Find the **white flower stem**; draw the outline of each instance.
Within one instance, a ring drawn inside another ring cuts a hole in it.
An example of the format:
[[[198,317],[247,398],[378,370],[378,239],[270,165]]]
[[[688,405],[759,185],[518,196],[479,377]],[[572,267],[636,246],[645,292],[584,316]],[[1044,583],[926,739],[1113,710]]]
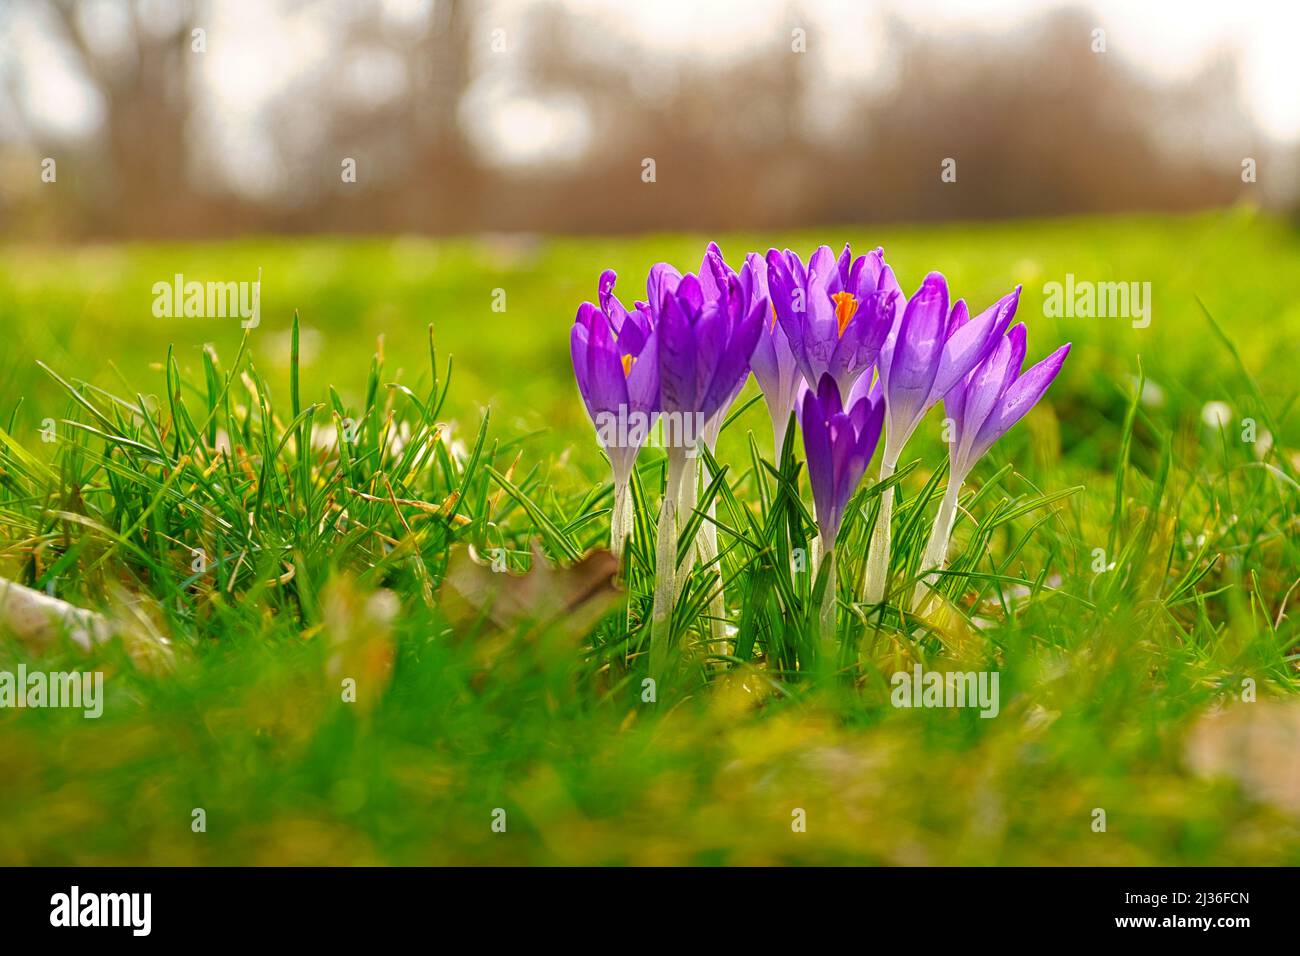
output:
[[[723,654],[727,652],[726,635],[726,606],[721,565],[719,561],[709,569],[709,573],[714,579],[710,586],[716,588],[716,592],[710,600],[709,608],[710,642],[710,651],[715,654]],[[697,548],[701,564],[707,566],[716,560],[719,552],[718,547],[717,528],[713,522],[716,499],[710,502],[707,519],[702,525],[697,543]]]
[[[947,554],[957,513],[957,506],[962,484],[961,476],[950,476],[950,480],[938,510],[929,540],[922,559],[920,570],[924,576],[916,585],[911,604],[913,611],[920,608],[927,591],[937,585],[940,576],[928,572],[942,569],[946,566]]]
[[[774,437],[774,449],[773,460],[779,468],[781,462],[786,432],[789,422],[788,413],[784,418],[777,415],[771,415]]]
[[[710,501],[707,513],[678,572],[682,576],[687,575],[697,556],[701,565],[706,567],[717,558],[719,552],[716,523],[716,495]],[[720,562],[706,572],[714,579],[706,586],[717,590],[710,600],[708,610],[711,654],[726,653],[726,606]],[[690,462],[691,473],[684,483],[681,507],[682,521],[688,523],[697,504],[704,471],[703,456]],[[711,429],[706,429],[704,439],[711,454],[715,448],[717,436]],[[716,416],[710,425],[719,423],[720,419]]]
[[[649,674],[656,682],[662,678],[666,662],[672,615],[677,598],[677,514],[684,474],[688,467],[695,468],[695,460],[687,460],[684,449],[670,447],[668,451],[666,484],[661,507],[657,537],[656,566],[657,577],[652,611],[649,662]]]
[[[870,541],[865,570],[864,595],[865,601],[870,604],[879,604],[884,598],[888,575],[891,545],[891,526],[894,491],[892,485],[881,493],[879,511]],[[881,463],[879,480],[883,482],[894,475],[898,453],[890,447],[891,443],[887,440]]]
[[[631,534],[633,525],[633,512],[629,481],[627,477],[616,475],[614,479],[614,498],[611,516],[611,550],[621,564],[627,537]]]
[[[820,656],[824,664],[831,665],[831,657],[835,652],[836,639],[837,575],[836,554],[834,544],[826,541],[823,545],[822,561],[825,567],[826,583],[819,611],[819,622]]]
[[[686,460],[677,505],[679,522],[683,528],[691,521],[698,499],[698,479],[702,461],[698,456],[690,455]],[[678,565],[678,576],[685,577],[694,565],[696,554],[698,533],[688,546],[685,554]]]

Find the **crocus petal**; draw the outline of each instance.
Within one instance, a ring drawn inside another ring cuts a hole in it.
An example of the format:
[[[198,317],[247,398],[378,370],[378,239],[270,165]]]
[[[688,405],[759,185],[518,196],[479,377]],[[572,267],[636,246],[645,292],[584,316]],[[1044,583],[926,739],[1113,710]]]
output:
[[[853,291],[849,284],[850,277],[852,270],[853,262],[850,244],[846,243],[837,261],[837,272],[839,280],[839,287],[836,291],[842,290]],[[863,257],[859,257],[858,263],[862,262]]]
[[[838,531],[844,508],[861,478],[862,470],[855,470],[855,459],[857,447],[857,438],[849,416],[841,412],[830,416],[828,424],[832,442],[833,493],[830,505],[832,517],[830,532],[833,537]]]
[[[868,371],[858,378],[845,399],[845,406],[851,408],[863,399],[874,400],[883,396],[883,386],[881,378]]]
[[[585,309],[580,309],[580,315],[587,329],[587,337],[585,353],[585,375],[588,394],[594,413],[606,412],[616,410],[619,400],[625,396],[625,386],[621,389],[614,375],[616,365],[621,376],[622,364],[611,329],[605,316],[588,303],[584,303]]]
[[[657,336],[651,335],[634,361],[628,374],[626,383],[629,405],[632,411],[644,414],[658,413],[659,405],[659,385],[660,381],[657,348]]]
[[[661,407],[664,412],[695,412],[697,379],[695,337],[691,322],[682,309],[674,295],[665,292],[660,310],[656,330],[659,363]]]
[[[599,413],[617,413],[621,406],[628,406],[628,397],[626,379],[623,368],[623,361],[609,336],[607,327],[599,323],[592,329],[587,351],[588,367],[588,385],[592,406]],[[604,328],[604,339],[600,336]]]
[[[719,363],[714,377],[704,397],[703,406],[706,416],[711,416],[717,411],[730,405],[748,377],[752,357],[763,329],[764,314],[761,302],[755,304],[746,317],[731,328],[725,351]]]
[[[997,439],[1003,435],[1037,403],[1060,371],[1071,345],[1067,343],[1025,372],[1008,387],[999,405],[981,427],[974,440],[972,448],[972,461],[980,458]]]
[[[817,391],[817,397],[821,405],[823,414],[827,420],[834,415],[840,414],[842,410],[839,390],[832,376],[824,374],[818,382]]]
[[[598,286],[598,298],[600,309],[608,319],[614,332],[621,336],[624,323],[628,317],[628,313],[613,291],[616,280],[616,273],[612,270],[605,270],[601,275]]]
[[[576,380],[585,405],[591,414],[591,406],[587,372],[588,364],[587,354],[589,330],[583,315],[583,309],[595,309],[590,303],[585,303],[580,307],[577,319],[571,329],[571,357]]]
[[[864,472],[877,447],[883,426],[885,409],[882,397],[877,393],[876,397],[865,404],[865,411],[859,424],[856,409],[853,415],[858,433],[859,451],[863,459],[862,468]]]
[[[787,265],[789,273],[793,280],[798,286],[803,287],[807,286],[808,276],[808,270],[806,270],[802,261],[797,254],[787,248],[783,254],[784,259]]]
[[[689,314],[696,314],[702,309],[705,303],[704,291],[698,276],[687,273],[681,279],[674,293],[675,296],[682,300],[683,308],[687,308]]]
[[[809,475],[819,527],[823,538],[833,543],[837,536],[845,509],[860,481],[878,442],[883,422],[884,407],[882,399],[860,400],[848,413],[841,411],[839,386],[829,374],[819,380],[816,392],[806,387],[802,394],[800,419],[803,428]]]
[[[1005,393],[1010,386],[1021,374],[1023,361],[1027,350],[1027,330],[1023,323],[1019,323],[1014,327],[1008,330],[1005,337],[1009,340],[1011,347],[1011,354],[1007,361],[1003,376],[998,388],[1001,393]]]
[[[808,272],[810,276],[815,273],[822,277],[824,284],[829,285],[838,279],[839,272],[835,256],[829,246],[822,245],[815,250],[808,262]]]
[[[965,419],[970,381],[970,375],[953,386],[943,398],[944,418],[949,422],[947,435],[949,442],[950,461],[956,463],[955,455],[962,443],[962,425]]]
[[[833,491],[832,451],[830,433],[816,394],[810,390],[804,393],[801,407],[800,422],[803,435],[809,478],[819,525],[826,526],[829,521]]]
[[[789,260],[773,248],[768,253],[766,259],[769,292],[778,316],[783,321],[803,311],[804,306],[801,300],[805,282],[797,279],[791,272]]]
[[[942,338],[948,317],[948,290],[945,278],[940,273],[929,273],[915,296],[909,300],[897,332],[887,378],[884,383],[891,421],[909,425],[925,411],[942,356],[943,346]]]
[[[860,375],[876,361],[892,323],[896,292],[878,292],[870,295],[863,301],[837,341],[829,366],[830,373],[840,382],[841,390],[847,393]]]
[[[705,300],[719,299],[727,287],[728,277],[733,274],[727,265],[716,242],[709,242],[698,276]]]
[[[991,308],[972,320],[953,323],[954,331],[944,344],[940,365],[933,384],[933,398],[937,400],[943,396],[960,380],[966,377],[996,346],[1004,328],[1002,309]],[[961,303],[963,313],[965,306]]]
[[[973,371],[965,382],[962,418],[954,420],[958,427],[957,441],[959,452],[959,460],[964,460],[981,427],[1002,399],[1008,383],[1008,370],[1013,360],[1014,340],[1011,336],[1002,336],[993,353]],[[1018,368],[1009,372],[1013,378]]]
[[[872,263],[872,256],[861,256],[853,262],[845,279],[845,290],[853,294],[860,302],[865,300],[875,292],[880,291],[877,281],[878,271]],[[878,255],[878,250],[871,255]]]
[[[758,297],[766,297],[766,283],[759,287],[760,276],[765,276],[765,269],[755,255],[751,253],[746,258],[737,276],[741,295],[744,301],[752,302]]]
[[[693,332],[696,350],[696,394],[700,399],[708,392],[714,380],[719,365],[727,356],[730,327],[729,318],[724,304],[713,299],[704,306],[694,324]]]
[[[677,269],[666,263],[658,263],[650,269],[647,279],[648,302],[655,306],[662,302],[664,294],[675,292],[682,276]]]
[[[806,301],[807,313],[804,326],[804,351],[795,353],[808,380],[815,383],[827,371],[839,338],[838,321],[825,277],[822,273],[810,270]]]
[[[969,311],[964,299],[960,299],[952,306],[945,334],[945,340],[950,339],[956,331],[969,321]]]
[[[897,313],[900,317],[906,305],[906,298],[891,267],[884,263],[882,248],[877,248],[867,255],[866,267],[870,269],[876,290],[891,291],[898,293],[896,304]]]
[[[765,323],[763,331],[760,335],[751,359],[752,369],[761,389],[766,393],[769,388],[776,386],[780,376],[781,367],[777,349],[778,339],[788,347],[783,330],[777,329],[774,334],[770,326]],[[766,304],[767,299],[759,300]]]

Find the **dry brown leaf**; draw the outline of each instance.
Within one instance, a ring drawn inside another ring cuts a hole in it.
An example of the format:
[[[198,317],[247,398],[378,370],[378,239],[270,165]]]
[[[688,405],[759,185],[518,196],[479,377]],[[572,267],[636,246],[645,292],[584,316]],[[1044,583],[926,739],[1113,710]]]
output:
[[[49,651],[65,636],[86,652],[116,636],[120,638],[135,664],[146,670],[165,669],[173,660],[171,645],[145,606],[145,599],[116,589],[109,595],[113,612],[112,616],[97,613],[0,577],[0,628],[12,633],[27,646],[37,651]]]
[[[1207,715],[1198,722],[1189,736],[1186,752],[1189,765],[1199,774],[1206,777],[1227,777],[1234,780],[1254,799],[1270,803],[1293,814],[1300,815],[1300,701],[1262,701],[1257,703],[1243,703],[1223,712]]]
[[[90,650],[96,644],[106,642],[112,635],[113,629],[108,619],[101,615],[0,577],[0,623],[26,644],[39,649],[47,649],[65,635],[85,650]]]
[[[619,561],[609,550],[595,550],[570,567],[554,567],[549,564],[534,541],[532,568],[526,573],[494,572],[489,564],[481,562],[471,548],[453,550],[444,578],[443,605],[454,623],[465,624],[485,618],[497,628],[504,630],[517,628],[521,624],[535,624],[542,629],[562,620],[568,631],[583,634],[589,632],[600,619],[620,604],[625,595],[613,584],[619,569]]]

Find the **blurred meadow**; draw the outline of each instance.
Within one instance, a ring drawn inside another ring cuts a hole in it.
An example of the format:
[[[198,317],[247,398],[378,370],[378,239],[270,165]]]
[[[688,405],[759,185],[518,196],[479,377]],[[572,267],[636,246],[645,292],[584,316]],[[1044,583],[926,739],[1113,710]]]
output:
[[[122,586],[172,641],[166,665],[148,664],[117,641],[87,656],[72,646],[44,655],[5,641],[0,662],[107,671],[104,717],[43,710],[0,712],[0,860],[11,863],[834,863],[1049,864],[1300,863],[1294,764],[1297,633],[1286,605],[1297,576],[1294,344],[1300,339],[1300,307],[1278,276],[1300,274],[1300,233],[1283,219],[1244,208],[1197,215],[803,232],[771,238],[805,253],[823,238],[883,245],[906,287],[936,268],[977,308],[1021,282],[1032,360],[1063,339],[1075,347],[1049,397],[976,469],[976,487],[1010,463],[991,496],[1076,491],[997,530],[987,548],[1002,575],[1052,581],[1030,601],[966,594],[964,624],[945,626],[929,649],[891,628],[862,641],[854,685],[830,690],[764,677],[761,653],[658,710],[641,703],[636,659],[560,623],[547,641],[524,628],[489,633],[450,619],[440,578],[448,548],[504,546],[515,573],[531,564],[530,541],[543,540],[548,562],[569,563],[535,518],[482,476],[471,479],[470,523],[431,533],[416,508],[384,503],[352,518],[417,545],[384,551],[312,527],[296,512],[295,494],[257,530],[282,542],[298,577],[274,590],[239,576],[189,575],[179,531],[209,541],[214,527],[185,515],[218,494],[183,474],[184,498],[153,513],[171,547],[143,535],[143,558],[116,537],[138,514],[99,456],[111,444],[86,431],[41,443],[43,418],[92,420],[36,362],[40,360],[102,408],[110,394],[165,410],[164,362],[172,347],[185,399],[202,418],[205,342],[229,369],[244,335],[236,319],[154,319],[149,291],[154,276],[263,275],[263,317],[248,339],[249,366],[275,409],[289,402],[292,313],[298,311],[301,406],[337,392],[348,410],[364,406],[371,355],[382,337],[382,382],[429,391],[428,332],[453,369],[441,420],[452,473],[410,473],[397,496],[439,503],[474,452],[483,411],[491,418],[480,461],[512,479],[582,550],[601,545],[605,519],[576,522],[608,476],[568,368],[567,332],[575,302],[594,294],[598,262],[633,280],[660,258],[691,267],[707,240],[698,234],[611,239],[322,239],[7,250],[0,276],[0,315],[13,336],[4,354],[4,417],[15,440],[37,458],[63,462],[37,495],[13,446],[3,454],[0,574],[115,613]],[[886,675],[915,659],[1001,670],[1002,715],[890,708]],[[1152,282],[1152,324],[1042,316],[1042,285],[1069,272]],[[770,455],[770,427],[759,403],[726,430],[719,451],[742,500],[751,500],[747,432]],[[933,414],[906,456],[922,461],[904,486],[915,497],[943,455]],[[340,655],[369,689],[357,705],[339,702]],[[1112,548],[1149,538],[1103,575],[1091,570],[1093,547]],[[1238,440],[1246,417],[1275,426],[1269,447]],[[760,243],[753,234],[715,237],[732,258]],[[1204,420],[1210,401],[1231,408],[1222,430]],[[428,568],[438,597],[423,600],[415,559]],[[1246,677],[1256,682],[1260,703],[1235,705]],[[375,605],[374,587],[393,588],[399,607]],[[791,833],[792,808],[807,811],[807,833]],[[190,832],[194,807],[206,809],[207,833]],[[489,829],[496,807],[508,812],[507,834]],[[492,311],[493,289],[509,289],[504,314]],[[1225,705],[1247,725],[1205,716]],[[1107,810],[1106,833],[1091,830],[1094,808]],[[1220,339],[1196,302],[1198,295],[1231,344]]]

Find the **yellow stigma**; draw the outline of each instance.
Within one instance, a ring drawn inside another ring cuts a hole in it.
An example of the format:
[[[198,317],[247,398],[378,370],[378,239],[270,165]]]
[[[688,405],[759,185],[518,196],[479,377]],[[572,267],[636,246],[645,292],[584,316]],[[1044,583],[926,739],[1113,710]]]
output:
[[[625,377],[629,377],[633,366],[637,358],[631,354],[627,354],[622,357],[622,365]]]
[[[771,304],[772,318],[771,325],[769,331],[774,331],[778,320],[777,312],[773,301]]]
[[[858,308],[858,300],[849,292],[841,291],[831,296],[835,303],[835,313],[838,324],[838,335],[842,336],[847,325],[852,319]]]

